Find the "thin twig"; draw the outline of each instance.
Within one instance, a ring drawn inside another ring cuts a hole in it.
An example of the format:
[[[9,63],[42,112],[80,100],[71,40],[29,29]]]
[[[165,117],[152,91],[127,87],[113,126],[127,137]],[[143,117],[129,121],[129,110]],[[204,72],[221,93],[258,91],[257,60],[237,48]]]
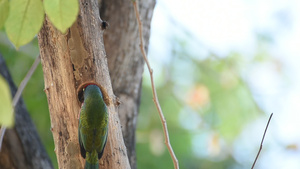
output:
[[[40,61],[40,55],[38,55],[38,56],[35,60],[33,64],[22,81],[20,84],[20,85],[13,99],[13,107],[15,107],[18,102],[23,91],[26,86],[32,75],[36,69]]]
[[[5,125],[4,127],[3,125],[0,129],[0,151],[1,153],[1,148],[3,139],[6,129]]]
[[[252,169],[253,169],[258,158],[258,156],[259,156],[262,149],[263,144],[265,136],[266,133],[271,119],[273,115],[273,112],[270,116],[265,129],[261,142],[259,150],[255,159],[251,168]]]
[[[173,161],[174,167],[175,169],[179,169],[179,166],[178,161],[170,143],[168,131],[167,126],[167,124],[164,116],[160,105],[158,99],[154,81],[153,76],[153,69],[152,69],[148,60],[146,54],[144,47],[143,37],[142,24],[138,10],[137,5],[135,0],[132,0],[133,4],[139,29],[140,48],[144,59],[147,65],[148,70],[150,75],[151,80],[152,92],[153,96],[153,100],[158,111],[163,127],[164,134],[165,138],[165,143],[167,147]]]
[[[13,99],[13,103],[12,103],[14,108],[15,108],[18,102],[23,91],[31,77],[40,62],[40,55],[38,55],[38,56],[35,60],[33,64],[22,81],[20,84],[20,85]],[[4,135],[6,130],[6,126],[1,126],[0,131],[0,150],[1,152],[1,148],[2,144]]]

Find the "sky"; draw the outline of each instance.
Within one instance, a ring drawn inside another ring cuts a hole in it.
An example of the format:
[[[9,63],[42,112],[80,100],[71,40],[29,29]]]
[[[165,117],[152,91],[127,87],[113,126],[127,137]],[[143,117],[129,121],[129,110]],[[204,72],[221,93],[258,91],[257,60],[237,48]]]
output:
[[[248,125],[237,139],[233,151],[235,155],[235,159],[240,163],[250,163],[254,160],[269,114],[274,113],[265,141],[264,146],[265,151],[261,154],[256,169],[300,169],[300,153],[299,149],[300,137],[300,120],[299,116],[300,108],[300,77],[296,76],[300,73],[300,0],[294,0],[194,0],[157,0],[156,6],[153,18],[149,51],[150,61],[155,61],[154,68],[155,72],[160,72],[161,66],[169,62],[171,58],[171,47],[167,39],[175,34],[178,36],[184,36],[183,31],[189,32],[194,38],[190,48],[194,53],[198,53],[199,58],[204,57],[206,51],[197,46],[201,46],[210,51],[214,51],[219,57],[225,57],[232,52],[237,52],[243,55],[247,59],[251,60],[256,53],[258,46],[258,34],[267,42],[263,49],[272,57],[272,62],[266,62],[259,64],[254,64],[246,67],[244,77],[248,84],[258,105],[263,109],[266,114]],[[246,169],[250,166],[244,166]]]

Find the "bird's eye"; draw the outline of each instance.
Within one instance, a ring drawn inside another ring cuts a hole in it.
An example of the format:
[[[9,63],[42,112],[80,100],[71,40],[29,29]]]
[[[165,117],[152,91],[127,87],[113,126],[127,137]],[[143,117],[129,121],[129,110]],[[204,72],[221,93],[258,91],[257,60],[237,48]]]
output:
[[[85,90],[85,88],[83,88],[83,93]]]

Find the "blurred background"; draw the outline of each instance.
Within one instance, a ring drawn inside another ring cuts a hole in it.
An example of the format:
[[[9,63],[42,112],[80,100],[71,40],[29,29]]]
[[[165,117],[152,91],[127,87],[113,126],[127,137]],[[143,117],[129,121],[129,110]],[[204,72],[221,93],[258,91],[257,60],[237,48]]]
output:
[[[300,169],[300,119],[298,115],[300,108],[300,54],[300,0],[200,0],[157,0],[157,4],[154,12],[148,56],[154,71],[154,76],[160,102],[167,121],[171,143],[179,161],[180,169],[249,169],[255,159],[265,127],[270,114],[274,114],[267,133],[262,151],[255,168],[260,169]],[[137,130],[137,166],[142,169],[159,168],[164,169],[173,167],[172,161],[165,146],[161,122],[152,100],[151,88],[149,74],[145,69],[143,84],[141,104]],[[28,109],[44,144],[55,165],[56,163],[46,97],[43,91],[44,87],[42,69],[40,64],[24,91],[23,96]],[[2,30],[0,34],[0,51],[4,56],[16,84],[19,85],[35,58],[39,54],[37,39],[16,51],[10,43]]]

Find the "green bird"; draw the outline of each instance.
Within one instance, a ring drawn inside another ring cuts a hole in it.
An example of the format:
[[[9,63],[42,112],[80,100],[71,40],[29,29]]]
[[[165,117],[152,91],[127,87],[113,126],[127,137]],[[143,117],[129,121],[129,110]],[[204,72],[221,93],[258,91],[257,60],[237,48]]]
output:
[[[102,156],[106,144],[108,131],[108,114],[106,105],[103,99],[102,93],[100,89],[97,85],[93,84],[87,84],[83,89],[83,94],[84,100],[80,112],[79,124],[78,133],[80,149],[82,157],[86,159],[85,169],[99,169],[99,160]]]

